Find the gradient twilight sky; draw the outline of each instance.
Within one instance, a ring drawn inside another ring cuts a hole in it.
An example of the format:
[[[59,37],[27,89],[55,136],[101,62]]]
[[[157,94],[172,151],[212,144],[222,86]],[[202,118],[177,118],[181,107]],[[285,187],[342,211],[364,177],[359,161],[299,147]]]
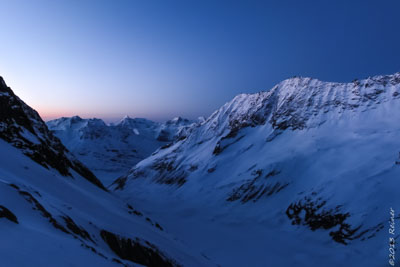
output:
[[[154,1],[116,0],[0,0],[1,11],[0,74],[17,95],[34,108],[46,119],[64,116],[100,117],[112,122],[126,114],[132,117],[144,117],[156,120],[165,120],[178,115],[191,118],[209,114],[239,93],[246,92],[250,93],[269,89],[282,80],[295,75],[316,77],[323,80],[344,82],[379,74],[389,74],[400,71],[400,0],[369,0],[267,1],[245,0],[241,1],[173,0]]]

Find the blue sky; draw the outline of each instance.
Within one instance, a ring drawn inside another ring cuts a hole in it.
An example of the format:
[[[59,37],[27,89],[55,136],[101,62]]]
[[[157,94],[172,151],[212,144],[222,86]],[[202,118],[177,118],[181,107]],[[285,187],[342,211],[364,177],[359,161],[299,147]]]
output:
[[[400,1],[348,1],[254,1],[183,1],[63,0],[50,1],[46,0],[2,0],[1,5],[2,17],[0,24],[2,38],[0,44],[0,74],[19,96],[38,111],[46,119],[62,116],[100,117],[112,122],[126,114],[132,117],[145,117],[156,120],[164,120],[178,115],[191,118],[206,116],[239,93],[267,90],[280,81],[295,75],[316,77],[323,80],[344,82],[377,74],[389,74],[400,71],[400,22],[399,17]]]

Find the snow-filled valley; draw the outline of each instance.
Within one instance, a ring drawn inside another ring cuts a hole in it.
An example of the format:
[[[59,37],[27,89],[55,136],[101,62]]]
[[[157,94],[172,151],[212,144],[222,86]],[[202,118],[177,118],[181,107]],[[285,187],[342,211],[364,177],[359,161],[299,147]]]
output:
[[[126,203],[117,196],[109,192],[90,170],[77,160],[48,129],[37,113],[17,97],[0,77],[0,227],[1,231],[0,250],[0,266],[143,266],[202,266],[213,265],[204,256],[179,240],[162,225],[134,206]]]
[[[36,112],[23,103],[0,79],[0,224],[1,234],[0,249],[1,263],[7,266],[128,266],[273,266],[388,266],[390,208],[395,210],[394,222],[399,222],[400,200],[397,193],[400,183],[400,73],[344,83],[323,82],[316,79],[296,77],[283,81],[268,91],[239,95],[205,119],[194,122],[178,118],[164,123],[158,123],[143,119],[125,118],[117,124],[109,125],[98,119],[62,118],[44,123]],[[394,240],[399,241],[397,231]]]
[[[61,118],[47,122],[47,126],[58,137],[69,150],[75,154],[77,158],[90,168],[103,183],[108,185],[125,172],[137,163],[147,157],[158,148],[174,140],[184,128],[192,124],[192,121],[178,117],[163,123],[159,123],[141,118],[134,118],[124,117],[118,124],[108,125],[100,119],[83,119],[78,116],[69,118]]]

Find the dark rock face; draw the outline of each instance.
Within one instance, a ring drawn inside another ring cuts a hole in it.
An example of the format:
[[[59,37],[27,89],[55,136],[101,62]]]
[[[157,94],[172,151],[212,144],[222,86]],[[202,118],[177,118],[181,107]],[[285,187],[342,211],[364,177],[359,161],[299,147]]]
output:
[[[92,183],[106,191],[106,189],[93,173],[77,160],[74,157],[64,146],[59,139],[50,132],[38,113],[27,105],[13,93],[13,91],[5,84],[4,80],[0,77],[0,138],[11,144],[22,151],[26,155],[39,164],[48,169],[53,168],[57,170],[62,176],[71,176],[71,170],[73,170]]]
[[[311,197],[305,197],[304,199],[290,205],[286,210],[286,214],[291,221],[293,225],[301,225],[308,226],[313,231],[320,229],[328,230],[334,228],[339,230],[330,231],[329,234],[333,240],[342,244],[347,245],[349,241],[357,239],[365,240],[375,236],[375,233],[383,229],[383,224],[379,224],[372,228],[363,230],[361,225],[353,227],[345,221],[351,216],[348,212],[341,212],[342,207],[340,204],[334,208],[325,208],[327,202],[320,199],[314,199]],[[363,237],[369,232],[369,236]],[[311,195],[316,196],[316,192]]]
[[[181,266],[165,256],[153,245],[148,242],[140,240],[137,238],[134,240],[120,236],[111,232],[105,230],[101,230],[100,234],[102,238],[108,245],[112,251],[122,259],[123,259],[150,267],[168,267]]]
[[[62,217],[64,220],[68,229],[74,233],[74,234],[79,236],[86,240],[90,240],[90,241],[94,242],[90,236],[90,234],[83,228],[77,225],[69,216],[65,215],[66,216],[62,216]]]
[[[47,218],[49,222],[50,223],[57,229],[65,233],[69,234],[69,233],[65,227],[58,222],[49,211],[46,210],[42,204],[28,192],[23,190],[17,189],[19,194],[27,201],[32,204],[34,210],[39,210],[43,217]]]
[[[72,235],[75,237],[80,237],[84,239],[84,240],[88,240],[95,243],[88,232],[84,228],[79,226],[74,222],[72,218],[67,215],[59,216],[64,220],[66,227],[60,222],[56,219],[57,217],[49,212],[39,201],[38,199],[33,196],[30,192],[23,190],[18,186],[14,184],[10,184],[9,186],[15,189],[18,193],[23,198],[32,205],[32,209],[38,211],[43,217],[47,219],[50,224],[56,229],[66,234]],[[0,217],[2,217],[2,208],[4,208],[3,210],[8,217],[6,217],[10,219],[16,223],[18,223],[17,219],[14,214],[13,214],[8,210],[2,206],[0,206]],[[35,193],[40,197],[40,193],[36,191]]]
[[[120,177],[118,178],[113,182],[111,186],[114,186],[115,188],[115,190],[120,190],[124,189],[125,186],[128,178],[126,177]]]
[[[161,130],[157,138],[158,141],[166,142],[171,141],[170,133],[169,132],[165,130]]]
[[[156,183],[170,185],[176,185],[179,187],[186,183],[187,181],[186,179],[188,175],[187,173],[180,164],[181,163],[176,161],[176,156],[156,161],[150,168],[158,173],[158,175],[154,180]],[[135,169],[129,176],[134,179],[138,178],[142,178],[145,174],[142,170]]]
[[[0,206],[0,218],[5,218],[12,222],[16,223],[17,224],[19,223],[17,218],[10,210],[5,207],[1,205]]]
[[[155,161],[150,167],[152,171],[156,171],[158,175],[152,180],[159,184],[163,184],[167,185],[180,187],[187,182],[188,172],[184,169],[185,167],[181,163],[176,161],[176,157],[167,158]],[[141,170],[141,169],[134,167],[128,174],[118,178],[113,182],[111,186],[116,190],[123,190],[125,186],[128,179],[141,179],[146,177],[148,173]],[[197,167],[193,166],[189,167],[189,171],[195,171]]]
[[[233,134],[232,130],[228,135],[221,138],[216,145],[213,152],[213,155],[218,155],[224,151],[225,149],[234,144],[240,141],[244,136],[244,135],[241,136],[232,140],[231,138],[237,137],[236,136],[236,132]]]
[[[271,177],[276,176],[281,172],[274,169],[263,176],[263,169],[257,169],[250,174],[255,177],[249,180],[243,184],[238,187],[234,188],[234,189],[226,200],[231,202],[240,200],[243,204],[250,201],[256,202],[263,197],[267,197],[277,193],[287,187],[290,184],[286,182],[273,181],[269,181]]]

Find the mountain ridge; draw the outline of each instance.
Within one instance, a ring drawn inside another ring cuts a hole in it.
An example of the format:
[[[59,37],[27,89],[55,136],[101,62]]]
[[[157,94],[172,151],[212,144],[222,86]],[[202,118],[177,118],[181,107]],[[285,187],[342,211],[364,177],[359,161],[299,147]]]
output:
[[[158,148],[172,141],[176,138],[183,129],[194,122],[186,119],[178,118],[162,123],[154,122],[150,120],[142,118],[132,118],[125,116],[122,120],[115,124],[106,124],[103,120],[95,118],[87,119],[83,119],[78,116],[72,117],[64,117],[46,122],[46,124],[53,133],[60,138],[67,148],[75,154],[77,158],[89,166],[104,183],[108,184],[114,179],[129,170],[133,165],[147,157]]]
[[[267,261],[274,266],[336,266],[349,265],[378,266],[386,252],[384,247],[379,246],[386,238],[384,231],[387,212],[379,207],[384,203],[399,207],[400,200],[395,198],[400,170],[397,163],[400,144],[400,127],[397,123],[400,119],[400,73],[377,76],[350,83],[330,83],[308,78],[294,78],[283,81],[268,91],[254,94],[241,94],[221,107],[205,120],[186,129],[185,134],[170,144],[159,149],[150,156],[137,164],[127,173],[116,180],[109,188],[129,201],[141,202],[144,210],[151,210],[182,238],[191,240],[221,264],[228,266],[260,266]],[[279,250],[282,246],[292,253],[302,256],[288,258]],[[371,260],[368,256],[372,253],[379,253],[382,257]],[[226,251],[246,251],[246,253],[230,253],[231,257],[226,257]],[[265,258],[260,248],[267,248],[271,250]],[[206,240],[213,239],[214,246],[209,245]],[[200,234],[192,233],[191,228],[197,229]]]
[[[3,231],[0,246],[1,265],[8,266],[150,266],[182,266],[182,264],[193,266],[210,266],[214,265],[201,254],[192,250],[176,238],[145,212],[137,209],[135,205],[127,203],[107,190],[91,171],[75,158],[65,147],[58,138],[53,135],[36,111],[31,108],[15,95],[2,79],[0,79],[0,227]],[[82,119],[74,116],[73,120],[79,123]],[[94,121],[96,126],[99,121]]]
[[[0,76],[0,137],[6,141],[13,144],[13,146],[24,151],[23,153],[41,165],[46,168],[51,167],[55,169],[62,175],[72,177],[70,169],[75,171],[94,184],[106,191],[103,185],[92,172],[79,162],[64,146],[57,137],[56,137],[49,131],[37,112],[28,106],[19,98],[12,91],[6,84],[3,78]]]
[[[390,75],[381,75],[375,76],[362,80],[356,80],[350,83],[346,83],[324,82],[317,79],[306,77],[296,77],[287,79],[279,83],[270,90],[260,92],[253,94],[239,94],[212,114],[206,121],[214,120],[222,114],[229,113],[229,124],[233,127],[237,124],[257,125],[265,122],[269,120],[276,129],[297,128],[304,127],[305,121],[300,121],[301,115],[296,108],[300,108],[301,113],[329,112],[325,109],[333,106],[338,107],[354,109],[359,107],[361,103],[367,102],[371,103],[380,101],[387,101],[388,97],[384,95],[383,99],[379,99],[381,93],[391,93],[394,98],[399,98],[399,90],[392,90],[388,88],[384,91],[380,91],[389,83],[394,86],[400,84],[400,72]],[[371,87],[372,83],[379,87]],[[312,98],[319,95],[319,99]],[[321,88],[326,91],[328,92],[321,92]]]

